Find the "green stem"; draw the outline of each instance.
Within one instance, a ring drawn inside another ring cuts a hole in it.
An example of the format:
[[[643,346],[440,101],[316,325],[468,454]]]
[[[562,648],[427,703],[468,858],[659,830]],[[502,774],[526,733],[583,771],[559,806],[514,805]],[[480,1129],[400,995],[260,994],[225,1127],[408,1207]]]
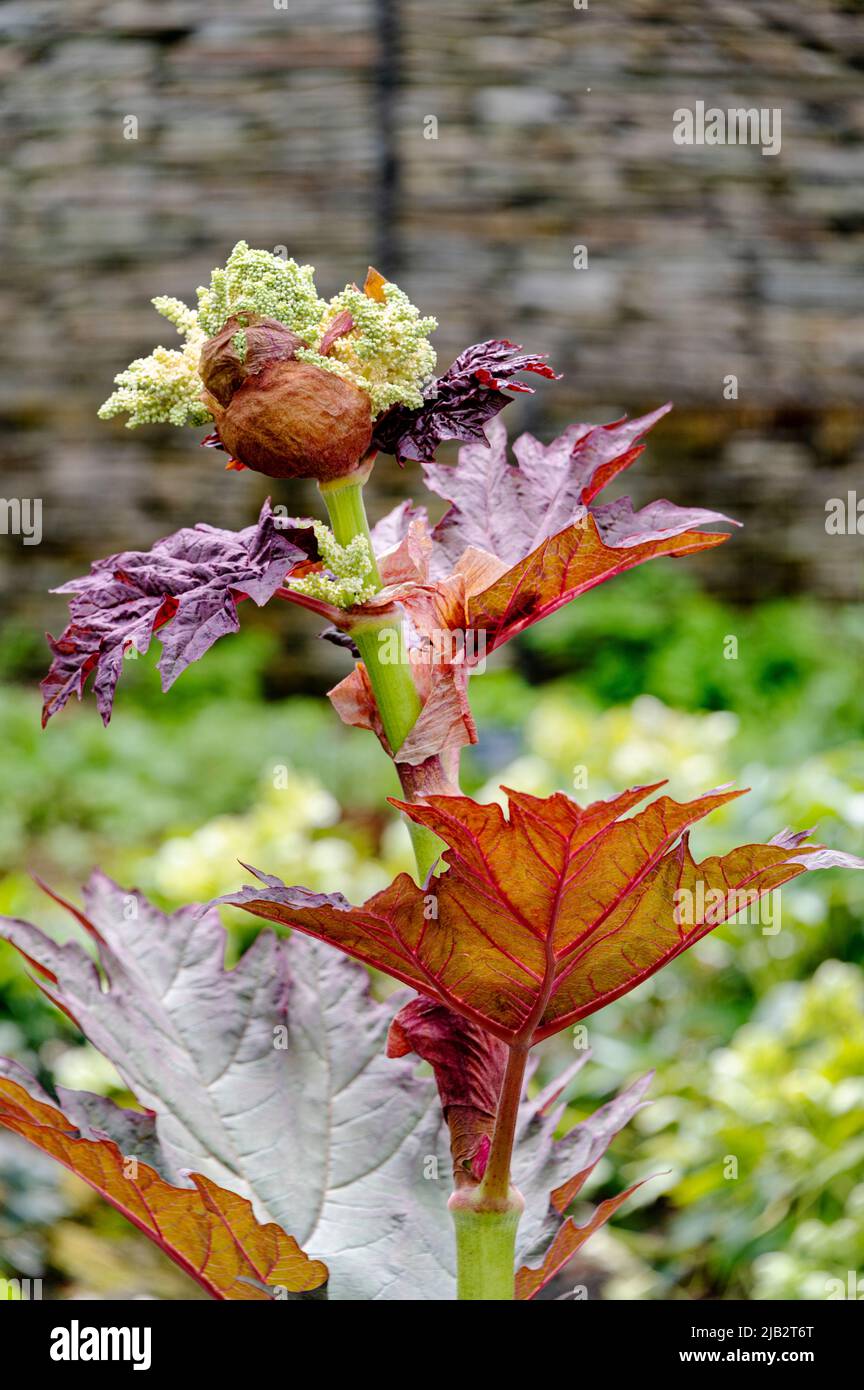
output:
[[[455,1227],[457,1247],[457,1300],[462,1301],[514,1301],[515,1242],[517,1229],[523,1206],[520,1202],[503,1211],[477,1210],[463,1200],[463,1195],[457,1191],[449,1203]]]
[[[422,708],[412,674],[405,645],[403,626],[389,617],[363,619],[351,632],[367,671],[389,745],[395,756],[414,724]],[[366,536],[372,550],[362,491],[365,476],[359,482],[355,475],[319,487],[326,504],[334,536],[340,545],[346,545],[358,535]],[[382,588],[380,574],[372,554],[373,578],[378,588]]]
[[[409,819],[408,827],[417,868],[418,881],[421,885],[425,884],[433,867],[439,860],[443,846],[439,837],[426,827],[415,823]]]
[[[393,616],[365,620],[351,629],[351,634],[366,668],[386,737],[395,756],[413,727],[421,709],[421,701],[414,682],[405,645],[404,632],[401,623],[394,624]]]
[[[483,1180],[477,1187],[456,1190],[449,1204],[455,1227],[457,1247],[457,1299],[462,1300],[515,1300],[515,1237],[525,1201],[510,1181],[511,1159],[528,1049],[511,1047],[499,1101],[490,1152]]]
[[[363,497],[363,487],[368,473],[368,469],[331,482],[319,484],[319,489],[327,507],[332,530],[336,540],[341,546],[346,546],[358,535],[364,535],[368,542],[372,563],[372,574],[377,588],[381,589],[382,583],[372,547],[371,538]]]
[[[414,725],[421,710],[421,702],[413,679],[406,649],[402,623],[394,623],[392,616],[366,620],[352,629],[351,634],[366,668],[387,740],[394,755],[398,752]],[[375,586],[380,589],[382,583],[373,552],[363,497],[363,486],[368,475],[368,469],[335,482],[319,485],[327,507],[332,530],[338,543],[344,546],[359,534],[365,536],[369,543]],[[423,883],[440,852],[440,842],[429,830],[410,821],[408,825],[417,862],[419,882]]]
[[[524,1049],[510,1050],[486,1172],[479,1186],[457,1189],[449,1201],[457,1243],[457,1299],[475,1301],[513,1301],[515,1294],[515,1238],[524,1202],[510,1182],[510,1162],[527,1055]],[[395,757],[415,723],[422,708],[406,652],[403,624],[391,616],[364,619],[350,632],[365,666],[387,740]],[[361,469],[351,476],[320,486],[336,541],[345,546],[359,534],[371,541],[362,491],[369,469]],[[408,800],[436,791],[459,791],[449,781],[439,758],[433,758],[417,770],[404,765],[399,772]],[[420,883],[424,882],[442,847],[438,837],[422,826],[409,822]],[[373,577],[378,589],[383,585],[373,554]]]
[[[397,766],[404,797],[407,802],[419,802],[431,795],[459,795],[458,772],[458,762],[452,759],[449,768],[445,766],[444,757],[434,756],[415,766],[403,764]],[[440,858],[445,846],[436,834],[425,826],[408,819],[408,825],[417,864],[418,881],[424,885],[431,870]]]

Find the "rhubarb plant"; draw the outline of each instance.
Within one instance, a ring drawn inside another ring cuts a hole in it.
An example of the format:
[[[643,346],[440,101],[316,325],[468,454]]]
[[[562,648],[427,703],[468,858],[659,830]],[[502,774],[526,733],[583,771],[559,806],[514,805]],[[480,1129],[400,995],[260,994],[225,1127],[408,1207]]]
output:
[[[189,905],[170,915],[94,872],[80,907],[45,891],[71,913],[85,938],[62,945],[30,923],[6,920],[1,931],[31,966],[43,991],[115,1065],[139,1108],[58,1087],[49,1095],[14,1059],[0,1062],[0,1122],[80,1175],[217,1299],[530,1300],[635,1190],[624,1190],[579,1216],[571,1208],[613,1138],[643,1104],[650,1077],[642,1077],[586,1120],[561,1134],[567,1087],[588,1053],[544,1089],[535,1085],[536,1046],[626,994],[751,902],[810,869],[864,865],[792,831],[698,862],[688,845],[691,827],[741,792],[720,788],[683,803],[649,785],[581,806],[562,791],[544,799],[506,788],[506,803],[478,804],[459,790],[460,750],[477,739],[468,690],[487,654],[588,590],[639,563],[708,549],[729,539],[729,517],[660,500],[636,510],[626,496],[602,501],[603,490],[641,455],[644,437],[669,409],[601,425],[574,424],[548,445],[525,433],[509,447],[500,412],[534,377],[557,378],[545,359],[500,339],[472,345],[435,378],[434,324],[376,270],[328,301],[319,297],[312,269],[239,243],[190,308],[173,299],[153,302],[185,340],[180,350],[159,348],[122,372],[102,415],[127,414],[130,427],[161,421],[210,427],[203,444],[228,454],[228,469],[316,479],[327,518],[299,518],[268,500],[255,523],[230,532],[199,522],[142,550],[114,554],[63,586],[70,612],[43,684],[45,722],[90,687],[107,724],[126,655],[159,640],[163,689],[240,623],[241,601],[295,603],[354,664],[328,697],[343,722],[374,733],[397,772],[403,795],[393,801],[411,832],[417,868],[358,906],[248,868],[249,881],[222,900],[270,923],[229,970],[218,903]],[[405,501],[369,529],[363,491],[379,452],[421,466],[428,490],[448,505],[434,526],[424,506]],[[376,971],[400,985],[382,1004],[369,988]],[[439,443],[462,441],[457,464],[435,461]]]

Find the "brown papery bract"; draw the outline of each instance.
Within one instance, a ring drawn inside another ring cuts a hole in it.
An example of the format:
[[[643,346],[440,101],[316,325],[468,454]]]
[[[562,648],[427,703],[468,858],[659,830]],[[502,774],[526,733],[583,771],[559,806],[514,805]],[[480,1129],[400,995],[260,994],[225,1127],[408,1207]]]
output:
[[[212,396],[204,397],[214,416],[222,443],[231,455],[249,468],[273,477],[311,477],[324,482],[352,473],[370,446],[372,431],[370,400],[363,391],[333,373],[305,362],[278,361],[266,366],[236,390],[226,408]]]

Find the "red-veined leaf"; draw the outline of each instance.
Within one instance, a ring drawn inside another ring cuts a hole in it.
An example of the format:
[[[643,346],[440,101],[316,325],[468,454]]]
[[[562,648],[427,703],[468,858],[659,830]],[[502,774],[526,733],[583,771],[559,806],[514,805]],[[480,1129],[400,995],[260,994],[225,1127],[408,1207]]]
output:
[[[262,1225],[255,1219],[250,1202],[198,1173],[189,1174],[191,1187],[179,1187],[165,1181],[149,1164],[122,1153],[110,1138],[82,1133],[81,1128],[54,1105],[30,1093],[40,1089],[22,1069],[5,1066],[0,1071],[0,1123],[57,1160],[106,1199],[216,1299],[258,1300],[288,1296],[325,1296],[327,1266],[307,1256],[292,1237],[274,1223]]]
[[[122,1109],[109,1100],[58,1087],[55,1103],[87,1138],[111,1138],[125,1155],[150,1165],[170,1186],[185,1187],[189,1170],[251,1202],[258,1222],[278,1226],[331,1270],[327,1297],[337,1300],[407,1298],[448,1296],[453,1276],[445,1191],[439,1220],[429,1184],[422,1182],[424,1155],[433,1154],[448,1171],[446,1133],[433,1084],[408,1060],[396,1063],[384,1057],[388,1027],[401,999],[381,1004],[370,998],[368,972],[342,954],[299,933],[286,940],[262,930],[232,969],[225,968],[226,935],[217,912],[188,906],[166,915],[145,899],[96,872],[85,888],[83,908],[52,895],[86,931],[89,950],[73,936],[61,944],[31,923],[0,918],[0,931],[38,972],[41,988],[115,1067],[143,1110]],[[32,1080],[16,1074],[16,1063],[0,1061],[0,1072],[33,1091]]]
[[[638,788],[582,809],[560,792],[545,799],[509,791],[509,819],[498,805],[481,805],[466,797],[430,795],[423,803],[393,803],[445,842],[447,870],[422,890],[405,873],[359,908],[338,895],[314,894],[253,870],[261,881],[221,900],[329,942],[447,1005],[511,1045],[533,1043],[592,1013],[636,987],[728,917],[811,866],[864,867],[851,856],[787,842],[746,846],[697,865],[690,854],[685,832],[695,822],[741,793],[718,791],[682,804],[664,795],[633,816],[625,815],[654,788]],[[436,896],[436,914],[428,913],[428,892]]]
[[[602,540],[594,514],[586,513],[581,522],[545,540],[525,558],[509,569],[480,593],[467,597],[465,627],[485,635],[485,649],[488,653],[592,588],[651,559],[697,552],[722,544],[729,538],[727,533],[688,531],[613,547]]]

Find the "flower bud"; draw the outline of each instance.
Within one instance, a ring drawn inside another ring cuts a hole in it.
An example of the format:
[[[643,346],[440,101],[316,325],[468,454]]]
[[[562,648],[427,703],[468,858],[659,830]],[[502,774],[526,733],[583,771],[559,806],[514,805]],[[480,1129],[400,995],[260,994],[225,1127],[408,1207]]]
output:
[[[324,482],[351,472],[369,449],[373,429],[369,395],[343,378],[311,363],[294,358],[303,341],[278,321],[262,316],[246,314],[229,319],[219,333],[204,343],[198,372],[206,387],[202,398],[214,417],[222,445],[240,464],[273,477],[312,477]]]

